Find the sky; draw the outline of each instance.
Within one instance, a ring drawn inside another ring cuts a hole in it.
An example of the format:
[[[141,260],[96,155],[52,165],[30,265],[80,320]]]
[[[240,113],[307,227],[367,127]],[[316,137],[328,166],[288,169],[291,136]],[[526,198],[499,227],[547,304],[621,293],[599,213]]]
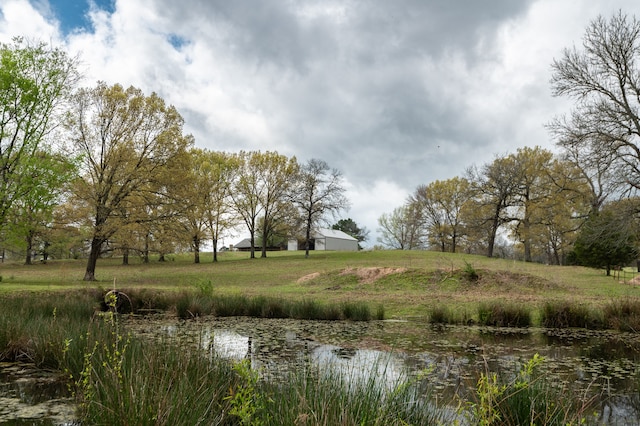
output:
[[[295,156],[301,164],[317,157],[343,173],[351,208],[334,219],[349,218],[371,231],[367,246],[377,244],[378,217],[402,205],[417,186],[464,175],[466,168],[483,164],[525,146],[539,146],[556,152],[555,144],[545,127],[555,116],[570,112],[571,102],[551,96],[551,64],[565,48],[580,47],[586,26],[600,14],[607,18],[618,11],[640,17],[640,3],[636,0],[267,0],[0,0],[0,42],[10,42],[13,37],[22,36],[61,47],[80,60],[84,86],[93,86],[98,81],[137,87],[148,93],[155,92],[179,110],[185,120],[185,132],[193,135],[197,147],[229,152],[260,150]]]

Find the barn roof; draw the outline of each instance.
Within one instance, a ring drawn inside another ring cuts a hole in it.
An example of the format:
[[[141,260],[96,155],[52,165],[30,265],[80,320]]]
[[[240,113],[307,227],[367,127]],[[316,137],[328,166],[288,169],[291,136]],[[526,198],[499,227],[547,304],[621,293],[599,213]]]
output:
[[[338,230],[322,228],[315,231],[314,236],[316,238],[332,238],[346,240],[357,241],[357,239],[349,235],[342,231]]]

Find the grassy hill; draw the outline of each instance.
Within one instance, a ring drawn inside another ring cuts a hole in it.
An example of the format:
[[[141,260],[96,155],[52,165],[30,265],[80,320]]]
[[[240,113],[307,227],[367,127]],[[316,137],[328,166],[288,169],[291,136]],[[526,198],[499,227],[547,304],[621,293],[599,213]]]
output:
[[[548,301],[563,301],[586,306],[598,306],[618,300],[636,299],[640,294],[640,288],[633,283],[633,273],[629,272],[619,278],[606,277],[603,271],[578,267],[552,266],[470,255],[420,251],[365,251],[361,252],[313,252],[307,259],[302,252],[269,252],[267,258],[249,259],[248,253],[222,253],[214,264],[210,253],[201,255],[202,264],[194,264],[191,255],[177,255],[162,263],[153,260],[147,265],[134,258],[130,265],[122,265],[119,258],[100,259],[96,270],[97,282],[83,282],[85,260],[57,260],[29,266],[8,262],[0,265],[0,293],[20,291],[56,291],[97,287],[108,289],[115,285],[120,290],[146,288],[172,291],[207,287],[216,294],[279,297],[291,300],[311,299],[323,302],[360,301],[384,306],[387,318],[426,316],[433,307],[446,307],[456,311],[473,310],[479,303],[503,301],[537,307]]]

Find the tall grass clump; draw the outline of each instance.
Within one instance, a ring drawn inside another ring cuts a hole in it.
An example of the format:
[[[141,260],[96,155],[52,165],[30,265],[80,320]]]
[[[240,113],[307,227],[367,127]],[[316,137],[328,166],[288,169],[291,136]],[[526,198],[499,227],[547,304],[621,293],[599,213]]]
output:
[[[430,403],[430,390],[421,386],[422,374],[413,377],[403,373],[389,383],[384,381],[386,367],[381,360],[374,362],[366,376],[360,372],[346,372],[341,368],[331,365],[327,366],[309,365],[289,375],[282,383],[263,383],[263,392],[274,397],[268,399],[265,407],[269,417],[260,419],[256,424],[287,425],[423,425],[446,424],[453,420],[450,416],[452,412],[441,409]]]
[[[604,327],[604,322],[602,312],[593,308],[569,302],[549,302],[544,304],[541,314],[541,326],[549,328],[575,328],[600,329]]]
[[[478,306],[478,321],[480,325],[504,327],[529,327],[531,324],[531,313],[527,307],[519,305],[494,302],[492,303],[483,303]]]
[[[41,295],[27,294],[2,296],[0,315],[0,361],[21,361],[34,363],[38,368],[59,369],[76,368],[76,372],[81,362],[85,342],[81,338],[97,308],[94,294],[84,291],[77,292]]]
[[[467,408],[464,414],[470,424],[485,425],[556,425],[585,424],[588,412],[591,408],[594,400],[587,398],[574,398],[570,389],[565,389],[555,386],[546,379],[540,368],[545,359],[537,354],[522,365],[515,375],[500,375],[488,372],[481,374],[471,401],[467,401],[460,406]]]
[[[197,352],[195,347],[190,351],[175,343],[162,344],[134,338],[119,326],[117,316],[108,313],[102,326],[87,335],[88,344],[81,373],[74,377],[82,424],[128,425],[133,424],[168,425],[193,424],[233,424],[227,399],[229,387],[235,387],[236,378],[233,371],[226,362],[216,359],[212,361]]]
[[[604,307],[603,311],[604,321],[609,328],[616,329],[621,331],[640,332],[640,300],[634,299],[636,300],[621,300],[610,303]]]
[[[445,306],[436,306],[431,309],[429,313],[429,322],[435,324],[452,324],[456,322],[455,316],[452,310]]]

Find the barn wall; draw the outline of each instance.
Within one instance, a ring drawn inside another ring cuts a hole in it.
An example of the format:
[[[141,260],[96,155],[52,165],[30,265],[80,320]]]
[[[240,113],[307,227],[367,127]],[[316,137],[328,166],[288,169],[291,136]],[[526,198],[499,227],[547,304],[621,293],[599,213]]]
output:
[[[348,240],[325,237],[325,245],[324,250],[349,251],[358,251],[358,245],[357,241],[353,240]]]

